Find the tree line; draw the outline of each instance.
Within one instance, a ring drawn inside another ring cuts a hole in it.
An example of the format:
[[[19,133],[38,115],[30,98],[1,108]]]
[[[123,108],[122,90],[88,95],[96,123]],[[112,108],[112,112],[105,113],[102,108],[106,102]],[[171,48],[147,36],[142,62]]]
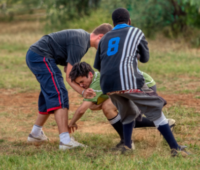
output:
[[[96,10],[101,8],[107,12],[112,13],[113,10],[118,7],[124,7],[128,9],[130,13],[133,25],[138,27],[146,31],[147,35],[151,35],[155,31],[161,30],[167,26],[171,28],[172,32],[177,33],[185,31],[189,27],[200,28],[200,0],[0,0],[0,10],[1,20],[6,19],[10,20],[14,19],[15,15],[22,14],[31,13],[35,10],[39,9],[43,9],[46,14],[46,21],[54,27],[66,28],[66,21],[68,21],[81,18],[81,17],[90,15],[92,11]]]

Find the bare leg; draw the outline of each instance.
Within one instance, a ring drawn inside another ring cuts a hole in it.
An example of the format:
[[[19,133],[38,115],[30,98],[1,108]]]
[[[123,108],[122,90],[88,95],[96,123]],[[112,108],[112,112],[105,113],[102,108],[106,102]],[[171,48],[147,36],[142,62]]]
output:
[[[96,111],[97,110],[101,110],[102,108],[102,104],[96,105],[97,104],[93,104],[90,106],[90,110]]]
[[[69,132],[68,125],[68,109],[66,108],[63,109],[62,107],[61,109],[59,109],[54,112],[55,118],[55,119],[57,123],[59,134],[63,133],[64,132]]]
[[[96,111],[97,110],[101,110],[101,108],[103,112],[107,119],[111,119],[117,116],[118,112],[117,114],[117,109],[114,105],[110,99],[107,99],[107,100],[103,102],[104,103],[98,105],[94,104],[90,106],[90,110]]]
[[[38,114],[38,116],[36,120],[35,125],[42,126],[43,126],[46,121],[50,115],[48,114]]]
[[[120,117],[118,114],[117,109],[112,102],[111,99],[107,99],[102,105],[102,109],[104,114],[110,123],[119,135],[121,139],[121,141],[117,146],[117,147],[121,145],[123,142],[123,127],[121,122]]]
[[[38,116],[36,120],[34,125],[33,126],[32,130],[28,137],[28,142],[39,142],[48,141],[48,139],[44,133],[43,131],[42,133],[42,128],[44,124],[50,115],[48,114],[38,114]],[[36,137],[38,138],[33,138]],[[39,141],[38,139],[39,137]]]
[[[117,110],[117,109],[113,103],[112,103],[111,99],[107,99],[102,105],[102,108],[103,112],[107,119],[112,119],[118,115]]]

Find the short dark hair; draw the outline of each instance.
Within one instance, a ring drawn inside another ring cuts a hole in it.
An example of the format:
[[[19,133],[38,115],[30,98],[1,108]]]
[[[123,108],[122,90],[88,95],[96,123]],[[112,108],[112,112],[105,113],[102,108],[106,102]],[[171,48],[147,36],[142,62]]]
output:
[[[77,78],[81,76],[82,77],[86,77],[84,76],[88,77],[89,72],[92,72],[94,75],[94,70],[92,68],[89,64],[85,62],[80,62],[82,63],[75,63],[73,67],[72,68],[71,72],[70,72],[69,76],[72,82],[74,82],[76,79]]]
[[[102,24],[94,29],[92,33],[94,33],[96,35],[101,34],[105,34],[113,29],[113,26],[111,24],[105,23],[103,24]]]
[[[130,15],[127,9],[123,8],[117,8],[112,14],[112,19],[114,24],[117,25],[119,23],[128,23],[129,19],[130,19]]]

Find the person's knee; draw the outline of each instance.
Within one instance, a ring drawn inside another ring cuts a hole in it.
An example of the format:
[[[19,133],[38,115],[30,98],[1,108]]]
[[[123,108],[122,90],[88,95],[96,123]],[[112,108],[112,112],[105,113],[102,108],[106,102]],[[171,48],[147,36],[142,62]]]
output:
[[[102,108],[102,110],[105,116],[106,116],[106,118],[109,113],[109,109],[110,111],[109,105],[107,103],[103,103]]]
[[[108,103],[104,103],[106,104],[102,105],[102,110],[107,119],[112,119],[112,118],[117,116],[118,112],[117,114],[117,111],[115,107],[111,107],[113,106]]]
[[[101,110],[102,108],[102,104],[96,105],[97,104],[92,104],[89,109],[94,111],[97,110]]]
[[[54,110],[54,116],[57,117],[55,116],[59,117],[61,116],[64,117],[68,117],[68,109],[66,108],[60,108],[56,110]]]
[[[161,117],[154,121],[153,120],[154,123],[157,128],[160,126],[164,125],[168,123],[168,121],[162,111],[161,116]]]

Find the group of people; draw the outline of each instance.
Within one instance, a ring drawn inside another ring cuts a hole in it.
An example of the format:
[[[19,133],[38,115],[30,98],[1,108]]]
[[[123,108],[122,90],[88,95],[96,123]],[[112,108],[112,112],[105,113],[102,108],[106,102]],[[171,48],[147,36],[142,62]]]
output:
[[[69,133],[77,129],[77,122],[87,109],[96,110],[102,110],[107,119],[119,135],[121,140],[113,149],[125,153],[131,152],[134,148],[134,143],[131,138],[132,134],[134,128],[143,127],[156,127],[163,136],[171,149],[171,155],[176,156],[180,153],[188,154],[185,149],[185,146],[180,146],[174,137],[170,127],[175,125],[174,119],[166,119],[162,109],[166,102],[163,98],[157,95],[155,81],[147,74],[138,69],[138,61],[145,63],[149,61],[149,55],[148,44],[142,31],[135,27],[131,26],[131,22],[129,12],[124,8],[117,8],[112,14],[113,26],[109,24],[103,24],[94,29],[91,34],[81,29],[69,29],[49,34],[44,36],[30,47],[27,53],[26,58],[27,65],[33,73],[40,84],[41,90],[38,103],[39,113],[31,132],[28,137],[28,142],[34,143],[48,141],[48,139],[42,130],[43,126],[50,114],[54,114],[58,128],[60,140],[59,149],[63,150],[70,149],[77,147],[85,147],[85,145],[78,142],[71,138]],[[84,101],[76,112],[68,125],[68,114],[69,106],[68,93],[63,81],[62,73],[56,65],[62,65],[66,74],[66,80],[73,89],[84,97]],[[97,49],[94,66],[99,72],[95,72],[89,64],[85,62],[80,62],[82,58],[91,46]]]

